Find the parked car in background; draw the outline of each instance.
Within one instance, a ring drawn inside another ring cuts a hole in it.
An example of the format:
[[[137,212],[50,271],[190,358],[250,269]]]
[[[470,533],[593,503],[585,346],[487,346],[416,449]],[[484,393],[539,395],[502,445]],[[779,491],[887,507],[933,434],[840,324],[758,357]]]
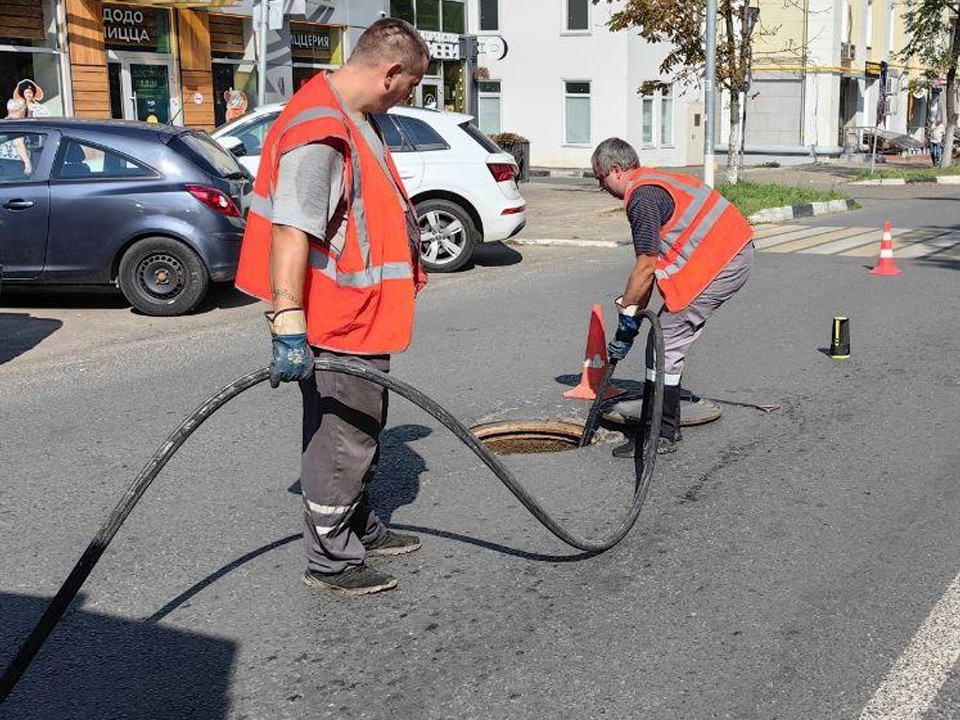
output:
[[[470,261],[477,243],[504,240],[517,234],[525,224],[525,204],[516,182],[517,168],[515,159],[492,142],[474,125],[469,115],[398,106],[374,118],[390,149],[407,192],[415,206],[421,229],[421,258],[427,270],[443,272],[458,270]],[[214,138],[238,157],[239,161],[255,175],[259,166],[261,148],[267,132],[282,110],[283,104],[265,106],[225,124],[212,133]]]
[[[183,128],[135,122],[44,118],[0,122],[0,253],[4,286],[53,284],[68,285],[117,285],[134,308],[150,315],[176,315],[189,312],[202,300],[211,282],[225,282],[234,279],[244,226],[243,216],[252,196],[252,177],[235,159],[205,133]],[[24,162],[17,150],[26,147],[30,162]]]

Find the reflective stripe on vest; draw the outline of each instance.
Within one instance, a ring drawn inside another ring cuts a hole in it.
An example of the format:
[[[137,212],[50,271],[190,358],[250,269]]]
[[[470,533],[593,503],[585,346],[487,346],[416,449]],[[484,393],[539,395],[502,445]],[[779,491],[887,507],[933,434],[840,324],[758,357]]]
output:
[[[654,183],[640,181],[639,185],[661,183],[670,187],[675,191],[691,196],[690,203],[670,229],[661,236],[660,253],[664,258],[671,251],[677,252],[677,256],[672,263],[656,269],[654,274],[658,280],[668,278],[681,270],[700,243],[707,235],[730,204],[719,193],[714,205],[700,221],[679,248],[674,247],[707,204],[713,192],[710,186],[703,184],[693,187],[684,184],[669,176],[654,172],[646,172],[643,180],[652,180]]]

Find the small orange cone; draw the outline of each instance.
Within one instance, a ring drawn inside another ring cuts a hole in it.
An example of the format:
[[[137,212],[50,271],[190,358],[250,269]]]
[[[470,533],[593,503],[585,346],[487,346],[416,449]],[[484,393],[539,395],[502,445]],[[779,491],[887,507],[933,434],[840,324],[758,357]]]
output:
[[[588,334],[588,338],[581,380],[575,388],[563,393],[563,398],[592,400],[596,399],[596,393],[604,377],[608,364],[608,358],[606,350],[606,336],[602,314],[602,309],[599,303],[595,303],[592,308]],[[609,397],[624,394],[624,390],[610,386],[604,396]]]
[[[893,252],[893,244],[891,232],[891,224],[889,221],[884,223],[883,233],[880,246],[880,253],[878,262],[874,269],[870,271],[870,275],[889,276],[899,275],[902,271],[896,267]]]

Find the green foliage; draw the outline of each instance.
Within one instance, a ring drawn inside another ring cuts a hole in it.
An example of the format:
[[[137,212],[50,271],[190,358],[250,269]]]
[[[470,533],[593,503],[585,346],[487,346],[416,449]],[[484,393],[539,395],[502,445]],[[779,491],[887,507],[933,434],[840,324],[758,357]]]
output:
[[[847,199],[843,193],[834,189],[822,189],[741,181],[734,185],[722,185],[717,190],[747,217],[762,209],[830,200]]]
[[[527,138],[518,134],[510,132],[502,132],[500,133],[491,134],[487,136],[496,144],[501,147],[529,142]]]
[[[909,42],[899,55],[904,60],[915,59],[932,69],[942,72],[957,66],[956,54],[951,47],[951,24],[948,18],[948,11],[956,12],[960,11],[960,4],[954,0],[906,0],[903,15],[905,29]]]
[[[854,177],[854,181],[895,178],[911,179],[922,178],[933,178],[939,176],[949,176],[960,175],[960,164],[947,167],[905,168],[895,168],[878,171],[871,174],[868,170],[861,172]]]

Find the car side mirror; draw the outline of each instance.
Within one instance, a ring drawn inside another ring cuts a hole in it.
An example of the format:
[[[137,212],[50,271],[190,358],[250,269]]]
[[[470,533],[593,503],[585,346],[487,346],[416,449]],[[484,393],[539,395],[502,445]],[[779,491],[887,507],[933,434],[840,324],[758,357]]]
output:
[[[243,142],[239,138],[232,136],[225,136],[218,139],[219,144],[236,157],[242,157],[247,154],[247,150]]]

